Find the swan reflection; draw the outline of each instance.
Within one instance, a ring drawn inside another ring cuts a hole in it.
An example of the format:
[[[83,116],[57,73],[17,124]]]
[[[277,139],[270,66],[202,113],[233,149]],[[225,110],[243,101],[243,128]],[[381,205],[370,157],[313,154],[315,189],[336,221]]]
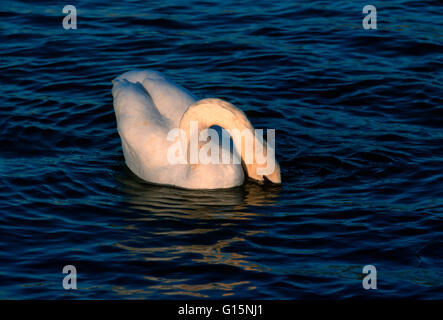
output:
[[[279,195],[280,187],[275,185],[260,185],[253,183],[247,183],[242,186],[230,189],[210,190],[189,190],[149,184],[139,179],[126,168],[117,178],[123,195],[123,206],[127,209],[124,221],[130,225],[126,226],[124,234],[128,238],[123,238],[114,245],[118,248],[126,252],[129,257],[149,263],[170,265],[176,263],[178,271],[181,265],[187,268],[203,266],[209,270],[217,266],[227,266],[247,271],[267,271],[255,261],[244,250],[235,250],[242,247],[247,238],[259,234],[266,234],[267,229],[260,220],[263,215],[268,215],[266,207],[274,205]],[[236,286],[241,285],[251,290],[255,288],[247,281],[229,280],[228,274],[226,281],[217,281],[199,280],[200,274],[196,276],[193,272],[174,272],[158,274],[151,270],[151,274],[142,275],[151,283],[136,292],[158,292],[162,295],[188,295],[194,297],[204,297],[216,294],[227,296],[234,294]],[[120,286],[113,289],[120,295],[132,295],[135,291]]]
[[[120,183],[127,205],[132,208],[158,215],[166,214],[169,215],[176,215],[182,218],[197,218],[201,219],[210,218],[210,213],[215,213],[228,216],[231,218],[238,218],[249,214],[245,212],[238,212],[252,206],[269,206],[275,203],[281,189],[281,185],[262,185],[251,182],[247,182],[241,186],[228,189],[204,190],[192,190],[176,188],[160,185],[150,184],[138,178],[126,168],[123,174],[116,178]]]

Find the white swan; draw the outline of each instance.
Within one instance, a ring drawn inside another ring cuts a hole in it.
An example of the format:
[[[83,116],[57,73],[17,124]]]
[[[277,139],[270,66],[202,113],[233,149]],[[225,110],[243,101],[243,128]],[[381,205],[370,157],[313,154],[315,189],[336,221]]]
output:
[[[126,163],[133,173],[144,180],[155,183],[175,186],[190,189],[205,189],[228,188],[243,184],[245,177],[243,169],[241,164],[187,164],[171,164],[167,157],[168,150],[173,142],[167,139],[168,133],[175,128],[180,128],[188,132],[190,121],[198,121],[198,127],[199,131],[214,125],[224,128],[231,134],[234,145],[244,160],[244,148],[241,148],[241,139],[232,134],[232,129],[252,129],[252,126],[242,111],[231,104],[219,99],[205,99],[198,101],[195,96],[157,71],[144,70],[126,72],[113,80],[114,111],[116,115],[118,131],[122,141],[123,151]],[[244,164],[248,176],[254,180],[263,181],[265,177],[257,173],[258,169],[267,166],[254,163]],[[270,182],[281,183],[279,164],[275,161],[274,172],[265,176]],[[259,140],[262,145],[266,147],[266,142]],[[210,143],[220,144],[212,139]]]

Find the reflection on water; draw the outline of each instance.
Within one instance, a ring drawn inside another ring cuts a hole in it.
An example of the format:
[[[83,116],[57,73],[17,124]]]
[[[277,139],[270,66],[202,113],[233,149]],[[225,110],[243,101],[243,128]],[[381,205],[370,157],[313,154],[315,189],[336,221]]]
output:
[[[190,258],[188,262],[198,266],[228,266],[246,271],[262,272],[267,270],[252,260],[248,254],[235,252],[235,248],[242,245],[248,236],[267,232],[265,227],[258,231],[255,223],[264,213],[256,211],[253,207],[264,207],[274,204],[278,197],[282,187],[273,185],[260,185],[249,181],[242,186],[230,189],[210,190],[188,190],[150,184],[139,179],[125,167],[122,174],[116,177],[124,195],[124,204],[127,211],[132,213],[124,220],[130,223],[127,229],[130,235],[128,239],[122,239],[114,245],[118,248],[127,251],[128,255],[150,262],[175,263]],[[246,286],[248,291],[256,288],[247,281],[194,283],[189,279],[167,274],[160,277],[146,273],[143,278],[154,282],[145,289],[135,292],[122,286],[116,286],[112,288],[118,295],[132,295],[152,293],[156,290],[166,295],[187,295],[193,297],[208,297],[207,292],[222,292],[221,296],[229,296],[234,294],[234,289],[238,286]],[[245,223],[248,219],[253,223]]]
[[[188,279],[175,279],[173,280],[164,278],[152,277],[145,277],[146,279],[165,283],[161,285],[154,285],[149,288],[157,290],[168,296],[177,295],[199,298],[209,298],[209,295],[200,293],[200,292],[215,291],[221,291],[223,297],[228,297],[234,295],[235,286],[248,285],[250,281],[242,281],[231,283],[224,283],[220,282],[194,285],[180,284],[181,283],[173,284],[167,284],[171,282],[180,282]],[[112,288],[118,295],[125,296],[142,296],[151,295],[155,292],[154,290],[132,289],[127,289],[121,286],[116,286]],[[246,290],[254,290],[256,286],[248,286]]]
[[[229,189],[207,190],[189,190],[147,183],[138,178],[134,175],[126,168],[125,173],[117,177],[123,191],[126,195],[126,201],[134,208],[147,211],[154,214],[170,213],[172,211],[186,215],[190,215],[190,218],[194,218],[205,219],[207,214],[216,213],[232,213],[233,211],[242,210],[249,206],[262,206],[271,205],[276,202],[281,186],[277,185],[262,185],[251,182],[247,182],[242,186]]]

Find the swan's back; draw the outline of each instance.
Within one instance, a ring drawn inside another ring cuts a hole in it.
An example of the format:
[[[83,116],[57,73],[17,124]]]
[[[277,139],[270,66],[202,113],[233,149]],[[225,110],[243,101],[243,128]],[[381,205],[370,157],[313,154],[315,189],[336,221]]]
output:
[[[180,119],[189,106],[195,102],[196,98],[185,89],[169,80],[159,72],[148,70],[126,72],[113,80],[113,86],[114,108],[116,115],[118,132],[121,138],[126,162],[131,169],[143,166],[151,167],[164,165],[166,159],[163,159],[161,150],[167,150],[171,143],[166,138],[169,131],[179,126]]]
[[[144,88],[152,100],[153,104],[161,115],[170,121],[172,126],[178,126],[181,118],[186,109],[191,105],[197,101],[197,97],[181,86],[168,79],[162,74],[160,72],[148,70],[144,70],[142,71],[130,71],[121,75],[114,80],[114,88],[119,86],[119,83],[126,81],[135,85],[138,83]]]
[[[242,165],[230,164],[213,164],[199,165],[195,167],[187,164],[169,164],[167,157],[168,150],[173,142],[167,140],[167,136],[171,129],[178,128],[183,115],[188,108],[197,101],[196,97],[187,90],[168,79],[160,73],[155,71],[146,70],[127,72],[113,80],[114,109],[116,114],[118,131],[121,138],[125,161],[131,171],[144,180],[161,184],[171,185],[188,188],[222,188],[240,185],[244,179]]]

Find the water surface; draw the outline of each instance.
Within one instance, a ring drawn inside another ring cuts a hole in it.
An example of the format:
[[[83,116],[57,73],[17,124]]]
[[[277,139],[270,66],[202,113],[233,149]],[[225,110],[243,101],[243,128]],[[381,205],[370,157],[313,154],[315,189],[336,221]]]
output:
[[[63,30],[63,6],[69,3],[12,0],[0,8],[0,298],[54,299],[199,298],[269,298],[284,299],[311,298],[442,298],[443,126],[442,72],[443,56],[441,1],[372,1],[378,10],[378,30],[366,31],[361,26],[364,1],[250,1],[158,1],[76,1],[78,30]],[[112,105],[111,80],[127,70],[146,69],[159,70],[200,97],[221,97],[244,109],[255,128],[276,128],[277,153],[284,181],[282,186],[261,186],[249,182],[240,187],[221,191],[189,191],[152,185],[139,180],[125,166]],[[62,286],[62,267],[69,264],[77,266],[78,291],[65,291]],[[371,263],[378,269],[378,289],[367,291],[362,288],[362,268]]]

